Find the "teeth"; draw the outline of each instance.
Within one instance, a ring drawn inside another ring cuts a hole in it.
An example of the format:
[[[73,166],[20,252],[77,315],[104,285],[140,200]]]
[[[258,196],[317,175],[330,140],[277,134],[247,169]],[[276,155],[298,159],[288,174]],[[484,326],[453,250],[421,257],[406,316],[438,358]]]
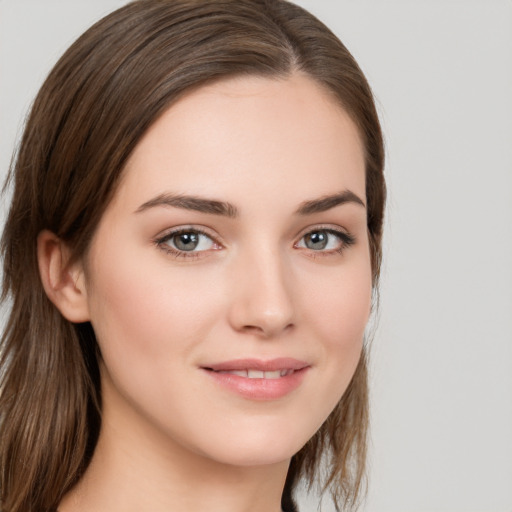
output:
[[[249,376],[246,374],[248,374],[247,370],[234,370],[230,371],[220,371],[217,373],[227,374],[231,374],[236,375],[241,377],[245,377]]]
[[[264,372],[264,378],[267,379],[277,379],[281,377],[281,371],[279,370],[275,370],[277,371],[268,371]]]
[[[290,369],[277,370],[273,371],[263,371],[257,370],[250,369],[246,370],[226,370],[218,371],[218,373],[225,374],[230,374],[242,377],[253,379],[278,379],[292,374],[294,370]]]

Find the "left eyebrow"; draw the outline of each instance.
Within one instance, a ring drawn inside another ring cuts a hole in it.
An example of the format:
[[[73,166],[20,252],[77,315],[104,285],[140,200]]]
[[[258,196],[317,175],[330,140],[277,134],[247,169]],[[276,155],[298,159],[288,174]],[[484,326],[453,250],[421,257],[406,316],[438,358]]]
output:
[[[341,192],[331,195],[321,197],[321,198],[303,202],[296,211],[295,213],[299,215],[309,215],[324,212],[342,204],[351,203],[359,205],[366,209],[366,206],[362,199],[353,192],[349,190],[345,190]]]

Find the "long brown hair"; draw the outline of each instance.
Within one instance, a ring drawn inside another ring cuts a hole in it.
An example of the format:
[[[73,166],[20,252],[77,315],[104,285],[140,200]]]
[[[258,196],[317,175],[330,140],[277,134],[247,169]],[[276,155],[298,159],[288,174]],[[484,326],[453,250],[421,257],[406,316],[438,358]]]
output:
[[[101,401],[97,343],[90,323],[73,324],[64,319],[45,294],[38,271],[35,239],[44,228],[52,231],[72,249],[72,260],[84,256],[103,212],[115,192],[128,157],[151,124],[183,94],[212,81],[237,75],[284,77],[295,71],[309,75],[337,99],[359,128],[366,152],[366,194],[374,289],[377,285],[381,256],[381,237],[385,196],[382,135],[371,91],[363,74],[348,50],[325,26],[305,10],[283,0],[142,0],[130,3],[96,23],[71,46],[49,74],[34,103],[8,181],[13,187],[13,198],[1,242],[3,261],[2,298],[11,308],[0,344],[0,507],[3,512],[54,511],[63,496],[81,478],[92,456],[101,424]],[[302,478],[311,483],[320,477],[321,485],[330,490],[339,506],[354,506],[361,490],[365,467],[368,418],[366,355],[364,351],[354,376],[344,396],[316,435],[292,458],[282,500],[284,510],[294,510],[293,491]]]

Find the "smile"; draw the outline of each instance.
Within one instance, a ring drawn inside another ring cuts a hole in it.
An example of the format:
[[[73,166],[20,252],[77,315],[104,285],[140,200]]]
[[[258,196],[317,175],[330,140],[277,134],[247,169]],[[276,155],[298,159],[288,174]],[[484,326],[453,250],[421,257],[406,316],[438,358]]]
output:
[[[271,371],[264,371],[253,369],[248,369],[246,370],[230,370],[218,371],[217,373],[223,374],[227,374],[238,375],[236,376],[252,379],[278,379],[292,374],[295,370],[291,369],[287,369]]]
[[[280,358],[267,361],[252,359],[242,359],[223,362],[200,367],[204,372],[222,389],[246,399],[261,401],[277,400],[285,397],[301,386],[307,372],[312,367],[306,362],[291,358]]]

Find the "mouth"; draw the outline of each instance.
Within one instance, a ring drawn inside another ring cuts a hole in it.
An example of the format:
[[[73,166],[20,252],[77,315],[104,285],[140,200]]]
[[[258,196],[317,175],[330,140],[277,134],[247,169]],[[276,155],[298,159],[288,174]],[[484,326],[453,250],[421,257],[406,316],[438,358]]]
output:
[[[233,370],[224,370],[218,371],[210,369],[211,371],[215,371],[220,374],[229,374],[251,379],[278,379],[292,374],[296,370],[290,369],[284,369],[272,371],[263,371],[255,369]]]
[[[307,371],[311,366],[306,362],[291,358],[279,358],[271,360],[242,359],[207,365],[201,367],[215,382],[224,388],[247,399],[256,400],[276,400],[289,394],[300,386]]]

